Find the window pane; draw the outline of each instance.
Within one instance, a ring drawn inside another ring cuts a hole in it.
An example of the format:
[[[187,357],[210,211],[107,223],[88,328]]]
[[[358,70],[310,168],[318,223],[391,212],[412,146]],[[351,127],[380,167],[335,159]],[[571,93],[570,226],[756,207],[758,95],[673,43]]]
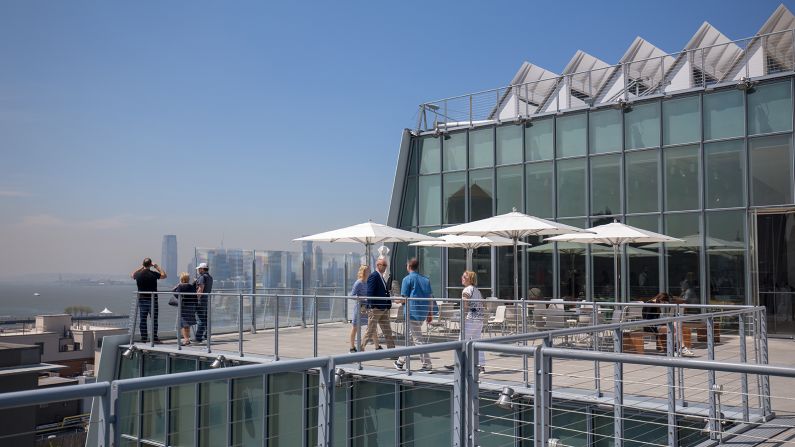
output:
[[[792,129],[792,107],[790,81],[756,86],[752,91],[748,91],[747,99],[748,111],[748,131],[749,135],[788,131]]]
[[[443,174],[444,187],[443,191],[444,195],[444,223],[450,224],[455,223],[461,223],[465,222],[466,179],[466,172],[457,172],[459,173]]]
[[[195,437],[195,419],[196,399],[195,386],[191,384],[172,387],[169,389],[170,395],[170,438],[169,436],[170,445],[177,446],[193,446]],[[171,373],[188,372],[195,371],[196,367],[196,360],[177,357],[170,358],[171,366]]]
[[[460,170],[466,169],[466,136],[467,138],[466,132],[447,134],[442,141],[443,147],[443,162],[445,171]]]
[[[441,297],[443,293],[443,287],[441,279],[441,248],[431,247],[418,247],[417,256],[419,263],[419,272],[428,277],[431,283],[432,290],[435,295]],[[427,235],[436,228],[421,228],[420,233]],[[394,271],[400,272],[399,269]]]
[[[669,145],[696,142],[700,140],[700,125],[699,96],[686,97],[686,98],[667,100],[662,102],[663,116],[663,145]]]
[[[479,447],[503,447],[507,445],[515,445],[513,441],[515,436],[514,421],[520,419],[521,406],[514,410],[509,410],[503,409],[494,404],[498,397],[496,394],[490,395],[482,394],[480,397],[481,401],[479,410]]]
[[[492,207],[493,190],[492,181],[492,170],[479,170],[477,171],[470,171],[469,187],[470,201],[470,221],[473,221],[493,216]]]
[[[452,429],[451,409],[450,402],[452,396],[449,390],[435,389],[425,386],[418,388],[407,386],[402,386],[401,424],[402,428],[402,444],[410,446],[435,446],[451,445],[452,441],[451,435]]]
[[[462,248],[447,248],[447,286],[448,296],[453,298],[460,297],[463,289],[461,282],[461,273],[466,270],[466,250]],[[482,280],[482,278],[477,279]]]
[[[591,153],[601,153],[621,150],[621,111],[610,108],[591,113],[589,121],[590,131],[589,135],[590,149]]]
[[[199,437],[199,446],[204,447],[209,447],[226,444],[227,410],[228,397],[226,381],[202,382],[200,386],[199,425],[197,432]],[[208,364],[204,363],[201,369],[208,369]]]
[[[301,422],[301,415],[304,410],[303,392],[304,386],[304,376],[300,373],[281,373],[268,376],[269,383],[268,416],[268,446],[289,446],[302,445],[304,429]]]
[[[697,209],[699,205],[699,175],[698,146],[684,146],[686,147],[667,148],[663,150],[666,181],[666,210],[680,210]]]
[[[626,187],[625,192],[627,196],[626,200],[628,213],[652,212],[659,210],[658,197],[658,189],[659,185],[658,150],[652,150],[650,151],[630,152],[625,154],[626,172]]]
[[[400,226],[403,227],[417,226],[417,177],[413,176],[407,179],[406,184],[403,201],[403,207],[401,211],[401,215]]]
[[[624,113],[625,144],[627,149],[654,147],[660,146],[660,121],[659,102],[655,102],[640,104],[633,104],[631,108]]]
[[[484,297],[495,296],[492,292],[491,265],[491,248],[487,247],[483,247],[473,251],[473,270],[476,272],[478,280],[478,288]]]
[[[767,205],[788,204],[792,202],[792,167],[790,142],[791,136],[782,136],[766,137],[749,140],[749,145],[752,185],[751,192],[752,196],[751,205]]]
[[[554,216],[554,208],[552,177],[552,162],[545,162],[543,163],[535,163],[526,165],[526,213],[532,215],[545,218],[550,218]]]
[[[498,292],[495,296],[505,299],[514,299],[514,267],[513,246],[496,247],[498,280],[497,281]],[[517,261],[520,273],[523,268],[520,249],[517,246]],[[520,299],[522,297],[521,282],[521,277],[519,277],[519,287],[518,291]]]
[[[615,278],[614,251],[612,247],[596,244],[591,245],[593,295],[594,300],[599,301],[616,301],[615,286]],[[619,297],[620,295],[620,287],[619,289]]]
[[[352,391],[353,396],[352,403],[352,446],[357,447],[372,447],[390,445],[394,445],[395,441],[395,387],[393,383],[382,383],[362,381],[356,381]]]
[[[745,304],[745,228],[746,214],[744,210],[710,212],[706,215],[708,263],[709,269],[709,304]]]
[[[155,388],[142,391],[143,406],[142,421],[142,438],[145,439],[165,443],[165,388]],[[157,354],[145,354],[143,357],[143,377],[166,374],[166,359],[165,355]]]
[[[668,281],[668,292],[673,296],[681,296],[687,304],[700,304],[700,293],[699,280],[700,276],[699,255],[701,248],[701,234],[698,214],[692,213],[674,214],[665,216],[665,234],[683,240],[684,242],[666,244],[667,251]]]
[[[513,207],[522,212],[522,165],[510,166],[497,168],[497,214],[503,214],[512,211]]]
[[[430,176],[421,176],[419,179],[419,225],[438,225],[441,221],[440,202],[441,204],[441,188],[439,175],[434,175]]]
[[[723,208],[745,205],[745,171],[744,140],[732,140],[704,145],[705,161],[706,188],[705,195],[705,208]]]
[[[556,128],[556,135],[557,157],[566,157],[582,155],[586,155],[586,114],[582,113],[573,115],[564,116],[557,119]]]
[[[582,446],[587,445],[588,431],[586,419],[586,415],[581,409],[569,408],[561,406],[552,410],[551,421],[551,437],[559,440],[560,445],[565,446]]]
[[[629,301],[648,300],[658,293],[660,281],[659,274],[659,251],[658,244],[651,245],[647,244],[626,245],[626,259],[628,259]],[[627,216],[626,221],[627,225],[659,233],[659,218],[657,214],[647,216]]]
[[[493,166],[494,154],[493,128],[480,129],[469,133],[469,160],[470,168],[488,167]]]
[[[531,247],[523,247],[527,250],[528,268],[528,296],[533,297],[541,297],[547,299],[552,298],[554,293],[553,287],[554,281],[553,272],[554,266],[553,257],[554,243],[543,242],[544,237],[530,237],[525,242],[531,243]],[[533,291],[534,288],[539,290]]]
[[[586,174],[585,159],[581,158],[579,159],[564,160],[557,162],[558,178],[558,216],[566,217],[571,216],[581,216],[586,215],[586,184],[585,180]]]
[[[606,155],[608,156],[591,157],[591,188],[592,199],[591,215],[612,215],[621,213],[620,200],[620,155]]]
[[[441,139],[437,137],[424,137],[421,141],[420,160],[419,171],[421,174],[436,173],[440,171],[440,143]]]
[[[555,243],[559,254],[560,289],[560,296],[568,300],[585,299],[586,294],[585,290],[586,270],[585,266],[586,260],[586,244],[567,243]],[[586,221],[581,219],[557,219],[561,223],[581,228],[587,228]]]
[[[731,89],[722,92],[707,94],[703,95],[704,101],[704,140],[728,138],[744,135],[744,125],[743,92],[736,89]]]
[[[252,378],[235,379],[233,383],[232,422],[233,445],[263,445],[263,439],[264,401],[263,382],[262,377],[250,377]]]
[[[511,125],[497,127],[497,137],[496,156],[498,165],[507,164],[521,163],[523,158],[522,141],[522,126]]]
[[[546,118],[528,122],[525,132],[526,146],[526,157],[528,161],[547,160],[553,158],[553,126],[554,122],[553,118]]]

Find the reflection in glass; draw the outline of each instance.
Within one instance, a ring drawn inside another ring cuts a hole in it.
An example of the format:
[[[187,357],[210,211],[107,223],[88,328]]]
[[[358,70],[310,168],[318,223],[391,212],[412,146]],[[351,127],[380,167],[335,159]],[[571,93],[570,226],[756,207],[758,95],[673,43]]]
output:
[[[450,390],[431,388],[427,386],[419,388],[411,386],[402,386],[401,429],[402,445],[417,446],[423,445],[436,446],[451,445],[452,419],[451,420],[450,401],[452,397]]]
[[[466,169],[467,151],[466,140],[467,136],[466,132],[459,132],[446,135],[442,141],[443,147],[443,159],[444,171],[450,171]]]
[[[462,248],[447,248],[447,284],[448,296],[454,298],[460,297],[463,289],[461,282],[461,275],[466,269],[466,250]],[[479,288],[482,278],[478,278],[479,282],[478,286]]]
[[[621,137],[621,111],[613,108],[609,108],[590,113],[589,121],[590,130],[589,135],[589,144],[591,153],[600,153],[616,151],[620,151],[622,146]]]
[[[733,88],[721,92],[706,94],[703,97],[704,131],[704,139],[709,140],[736,137],[744,135],[744,121],[743,92]]]
[[[730,140],[720,142],[705,144],[704,148],[706,185],[705,198],[705,208],[724,208],[745,205],[745,169],[744,140]]]
[[[531,237],[524,241],[532,245],[524,248],[527,252],[528,266],[528,287],[527,296],[534,297],[538,296],[547,299],[553,298],[554,292],[553,288],[554,282],[553,272],[554,264],[553,259],[554,243],[548,243],[543,241],[544,237]],[[539,290],[531,292],[534,288]]]
[[[374,447],[388,445],[394,445],[395,439],[395,385],[391,383],[384,383],[361,381],[356,381],[352,391],[352,434],[351,441],[353,447]]]
[[[525,133],[526,145],[526,161],[548,160],[553,158],[553,130],[554,122],[553,118],[545,118],[531,121],[526,125]]]
[[[746,214],[744,210],[711,212],[706,214],[707,242],[707,249],[709,272],[709,304],[745,304],[745,226]]]
[[[612,215],[621,213],[620,200],[620,155],[606,155],[591,158],[591,198],[592,202],[591,211],[591,215]]]
[[[470,169],[493,166],[494,162],[494,130],[491,128],[486,128],[469,132],[469,165]]]
[[[405,191],[403,200],[404,200],[401,212],[400,226],[403,227],[417,226],[417,183],[418,181],[416,176],[411,176],[407,178]]]
[[[461,223],[465,222],[466,179],[466,172],[458,172],[443,175],[443,193],[444,223],[449,224]]]
[[[624,113],[625,144],[627,149],[658,147],[660,144],[660,121],[659,102],[655,102],[639,104],[632,104],[632,107]]]
[[[473,270],[476,272],[478,280],[478,288],[483,296],[483,297],[494,296],[492,292],[491,270],[491,248],[487,247],[483,247],[473,251]]]
[[[556,135],[557,157],[568,157],[582,155],[586,155],[586,113],[563,116],[556,119]]]
[[[700,289],[699,280],[700,276],[699,257],[702,237],[699,222],[699,215],[695,213],[680,213],[665,216],[665,234],[685,241],[680,243],[671,243],[665,244],[667,253],[668,282],[667,286],[669,295],[682,298],[686,304],[700,304]]]
[[[683,98],[662,101],[663,119],[663,145],[669,145],[697,142],[700,140],[700,124],[699,96],[691,96]]]
[[[514,299],[514,269],[513,246],[496,247],[498,281],[497,285],[498,291],[496,296],[505,299]],[[517,251],[517,261],[519,265],[519,272],[523,270],[521,251]],[[523,296],[521,288],[521,276],[519,279],[519,297]]]
[[[497,167],[497,185],[496,196],[497,214],[503,214],[511,211],[515,207],[518,211],[522,211],[522,172],[523,168],[520,164],[516,166]]]
[[[795,261],[792,257],[791,253],[795,252],[795,221],[795,214],[787,213],[778,214],[758,214],[756,223],[757,237],[756,242],[759,270],[759,304],[766,306],[767,313],[768,330],[773,333],[784,333],[790,335],[795,331],[795,304],[795,287],[795,281],[792,277],[792,273],[795,269]]]
[[[432,289],[434,292],[435,296],[442,296],[441,269],[441,248],[427,247],[420,247],[418,250],[418,257],[420,273],[426,276],[430,279]]]
[[[441,194],[440,175],[433,175],[429,176],[423,176],[419,177],[419,225],[437,225],[441,223],[441,211],[440,207],[441,199]]]
[[[625,247],[625,258],[628,262],[628,269],[629,289],[628,301],[647,300],[651,298],[659,292],[660,279],[659,274],[659,244],[632,244]],[[659,220],[658,215],[647,215],[643,216],[628,216],[625,224],[650,231],[659,232]]]
[[[586,256],[587,244],[565,243],[556,243],[559,256],[560,285],[559,288],[561,297],[567,300],[578,300],[585,299],[586,293],[585,289],[586,283]],[[585,219],[559,219],[558,221],[564,224],[582,228],[587,228]]]
[[[614,250],[612,246],[607,246],[599,244],[591,244],[591,257],[593,277],[593,298],[597,301],[615,301],[615,281]]]
[[[204,447],[209,447],[227,444],[226,436],[228,392],[227,381],[202,382],[199,387],[199,426],[197,432],[199,439],[199,446]],[[199,369],[209,369],[209,363],[207,362],[202,362]]]
[[[558,197],[558,216],[581,216],[586,215],[586,161],[583,157],[578,159],[572,159],[562,160],[557,163],[558,187],[557,193]]]
[[[169,444],[178,447],[184,447],[193,446],[195,441],[195,416],[196,400],[195,385],[190,384],[172,387],[169,389],[170,395],[170,405],[169,412],[170,423]],[[170,358],[171,365],[170,372],[175,373],[196,371],[196,360],[192,359],[177,357]]]
[[[666,211],[697,209],[699,205],[699,173],[698,146],[685,146],[683,147],[667,148],[663,150],[666,187],[665,197],[666,201]]]
[[[420,159],[419,170],[420,174],[437,173],[440,171],[440,138],[430,136],[428,137],[422,137],[420,145]]]
[[[138,436],[139,411],[139,392],[126,392],[119,395],[119,404],[120,412],[119,429],[121,433],[136,437]],[[121,379],[135,378],[140,377],[140,370],[142,355],[137,354],[129,358],[118,356],[120,362],[119,369],[118,378]]]
[[[235,379],[232,384],[233,390],[232,413],[232,427],[233,444],[242,446],[247,445],[262,445],[264,436],[262,423],[264,415],[264,393],[262,376],[240,379]]]
[[[469,178],[470,221],[473,221],[493,216],[492,205],[493,191],[492,176],[492,170],[482,170],[470,171]]]
[[[759,85],[747,92],[748,122],[748,131],[749,135],[788,131],[792,129],[792,111],[791,86],[790,81]]]
[[[658,159],[658,150],[651,150],[649,151],[634,151],[625,154],[626,172],[626,194],[627,212],[632,213],[651,212],[659,210],[658,197],[659,178]]]
[[[526,213],[535,216],[545,218],[550,218],[554,216],[554,203],[552,177],[552,162],[544,162],[542,163],[534,163],[526,165]]]
[[[268,386],[269,392],[267,422],[268,426],[268,446],[288,446],[303,445],[303,428],[301,415],[304,409],[303,395],[304,383],[304,375],[300,373],[281,373],[268,376],[269,382]]]
[[[787,135],[749,139],[749,149],[751,173],[751,204],[756,206],[762,205],[792,204],[792,163],[790,143],[791,137]]]
[[[145,439],[165,443],[165,388],[155,388],[142,391],[143,408],[142,419],[142,438]],[[144,377],[166,374],[166,359],[165,354],[145,354],[143,357],[143,373]]]
[[[479,431],[479,446],[484,447],[500,447],[505,446],[508,441],[514,439],[515,434],[514,421],[520,420],[521,406],[514,410],[506,410],[494,404],[497,399],[497,395],[480,395]],[[514,445],[512,441],[509,445]]]
[[[515,125],[506,125],[497,128],[497,136],[496,153],[497,165],[521,163],[523,161],[522,134],[523,127]]]
[[[552,410],[551,423],[551,437],[559,440],[560,445],[565,446],[582,446],[587,445],[588,431],[586,418],[586,414],[582,411],[575,408],[569,408],[561,405]]]

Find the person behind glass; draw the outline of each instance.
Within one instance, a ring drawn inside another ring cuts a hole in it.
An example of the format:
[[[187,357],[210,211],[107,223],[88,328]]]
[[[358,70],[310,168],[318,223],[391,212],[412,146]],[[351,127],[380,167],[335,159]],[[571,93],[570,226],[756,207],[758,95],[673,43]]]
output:
[[[131,273],[131,278],[136,281],[138,293],[139,323],[140,334],[143,342],[148,342],[147,316],[151,314],[152,318],[153,343],[160,343],[158,336],[158,295],[150,292],[157,292],[157,280],[168,278],[166,272],[157,265],[152,262],[151,258],[145,258],[142,263],[141,267]],[[151,271],[152,267],[157,271]]]
[[[187,346],[191,344],[190,337],[190,327],[196,324],[196,320],[195,315],[197,302],[196,291],[196,286],[190,283],[190,276],[186,271],[179,274],[180,283],[175,286],[172,290],[176,298],[181,301],[180,306],[180,326],[183,338],[183,345]]]
[[[651,306],[644,306],[642,310],[642,316],[644,320],[660,319],[662,312],[661,307],[654,304],[667,304],[671,302],[668,294],[663,292],[664,293],[659,293],[648,301],[647,302]],[[654,333],[656,337],[656,349],[658,352],[662,352],[666,350],[665,345],[667,330],[667,326],[655,326],[651,325],[644,327],[644,331],[647,332]]]
[[[431,322],[436,311],[436,303],[431,299],[433,296],[430,281],[427,277],[418,273],[419,265],[417,258],[413,258],[408,261],[407,266],[408,275],[403,279],[401,289],[401,296],[405,298],[417,298],[419,299],[399,300],[399,302],[408,301],[409,311],[405,318],[410,335],[409,339],[412,345],[419,345],[424,343],[422,339],[422,322]],[[432,368],[431,359],[427,352],[420,355],[422,363],[421,372],[430,372]],[[396,369],[403,370],[407,357],[403,356],[394,362]]]
[[[198,299],[196,307],[196,314],[198,322],[195,337],[196,342],[203,342],[206,334],[208,322],[208,294],[212,292],[213,279],[209,272],[208,263],[200,263],[196,268],[198,275],[194,283]]]
[[[481,338],[484,318],[484,300],[477,286],[477,276],[475,271],[464,271],[461,278],[461,282],[464,288],[462,292],[462,298],[463,308],[466,313],[466,317],[464,323],[464,340],[477,340]],[[478,367],[480,373],[485,372],[485,351],[479,351]],[[448,369],[454,369],[454,365],[444,365]]]
[[[371,340],[375,345],[377,350],[382,349],[378,339],[377,330],[380,327],[387,344],[387,348],[394,348],[395,344],[389,320],[389,313],[392,303],[387,285],[386,278],[384,277],[388,264],[384,257],[379,257],[376,262],[376,271],[372,272],[367,278],[366,289],[366,296],[369,298],[365,301],[368,312],[368,320],[367,331],[362,344],[362,351]]]
[[[357,299],[350,308],[350,321],[352,325],[349,338],[350,340],[350,347],[349,351],[352,353],[357,351],[355,340],[358,328],[368,324],[367,314],[364,312],[365,306],[364,301]],[[366,265],[360,265],[357,275],[357,279],[353,285],[349,296],[361,298],[367,296],[367,288],[366,281],[370,273],[370,268]]]

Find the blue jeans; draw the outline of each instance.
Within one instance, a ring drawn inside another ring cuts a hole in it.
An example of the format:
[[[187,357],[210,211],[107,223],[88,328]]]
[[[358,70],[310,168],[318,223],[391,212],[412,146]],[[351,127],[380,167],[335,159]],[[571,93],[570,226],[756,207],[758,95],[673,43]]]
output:
[[[144,341],[148,340],[148,335],[147,318],[151,313],[152,319],[153,338],[158,339],[158,299],[156,294],[154,298],[139,298],[138,305],[139,303],[139,329],[141,337]]]
[[[208,308],[208,301],[206,297],[200,297],[196,306],[196,315],[198,322],[195,337],[197,341],[201,341],[205,338],[205,334],[207,329],[208,315],[207,316]]]

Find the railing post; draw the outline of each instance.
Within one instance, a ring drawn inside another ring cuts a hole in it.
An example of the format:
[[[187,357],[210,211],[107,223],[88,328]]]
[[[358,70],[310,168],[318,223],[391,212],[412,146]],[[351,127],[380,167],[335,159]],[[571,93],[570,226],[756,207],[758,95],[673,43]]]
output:
[[[136,291],[135,298],[135,307],[130,325],[131,325],[130,334],[130,339],[129,343],[131,346],[134,342],[134,335],[136,331],[136,328],[139,324],[139,302],[140,300],[139,295]],[[25,326],[23,323],[23,335]]]
[[[461,373],[466,379],[466,390],[465,397],[467,404],[467,410],[466,414],[467,420],[467,429],[465,434],[468,447],[476,447],[478,442],[479,424],[479,394],[478,377],[479,371],[476,365],[478,355],[471,341],[462,347],[466,352],[461,359],[457,358],[456,361],[466,365],[466,370]]]
[[[317,295],[316,292],[313,297],[313,357],[318,357],[318,311],[317,306],[318,302]]]
[[[155,293],[150,293],[150,299],[149,318],[151,321],[151,326],[148,335],[149,340],[148,341],[150,346],[154,347],[155,342],[155,338],[160,336],[156,333],[157,323],[158,325],[157,318],[159,315],[155,316],[155,306],[154,308],[156,302]]]
[[[279,323],[280,303],[278,293],[275,296],[275,311],[274,334],[274,360],[277,361],[279,360]]]
[[[675,343],[674,347],[676,355],[680,354],[683,343],[684,321],[679,321],[674,323],[675,329]],[[681,366],[678,370],[677,383],[678,381],[678,389],[680,394],[679,398],[681,406],[687,406],[687,402],[685,398],[684,372]],[[682,315],[680,305],[676,303],[675,314],[678,317]]]
[[[595,383],[596,397],[602,397],[601,389],[600,364],[598,361],[594,361],[594,379]],[[592,302],[592,320],[591,325],[596,327],[599,323],[598,318],[598,305],[596,302]],[[600,342],[599,331],[594,330],[592,334],[592,343],[594,351],[600,351]]]
[[[178,293],[178,303],[177,310],[178,310],[176,318],[176,334],[177,344],[178,350],[182,350],[181,329],[181,318],[183,302],[183,295]]]
[[[552,387],[552,358],[544,355],[543,347],[547,347],[551,346],[551,338],[545,338],[542,346],[537,346],[534,358],[536,376],[535,381],[534,415],[535,437],[536,447],[547,447],[551,436],[551,415]]]
[[[760,363],[766,365],[769,363],[768,352],[767,325],[766,312],[763,307],[760,311]],[[771,407],[770,385],[769,376],[767,375],[761,375],[761,384],[762,388],[760,392],[762,400],[763,419],[767,421],[772,412]]]
[[[329,359],[328,364],[320,367],[318,394],[318,406],[317,447],[327,447],[332,445],[333,441],[333,424],[335,381],[335,365],[333,359]]]
[[[362,341],[361,326],[361,322],[362,302],[359,296],[356,296],[356,307],[354,311],[353,321],[357,321],[358,318],[358,323],[356,326],[356,346],[357,352],[363,351]],[[359,370],[363,369],[362,363],[358,361],[357,366]]]
[[[719,412],[717,408],[716,389],[716,374],[714,370],[708,370],[707,373],[709,393],[709,421],[710,439],[716,439],[720,428],[717,421]],[[714,337],[713,335],[714,321],[713,317],[707,317],[706,323],[707,339],[707,346],[708,360],[712,361],[715,359],[714,350]]]
[[[111,397],[112,393],[109,387],[101,397],[100,395],[100,409],[102,413],[103,424],[100,424],[101,438],[101,442],[100,447],[110,447],[113,434],[112,433],[115,423],[111,406]]]
[[[405,297],[405,319],[404,317],[405,324],[405,338],[404,342],[406,347],[410,346],[411,329],[410,316],[410,297]],[[408,375],[411,375],[411,355],[405,355],[406,360],[405,364],[406,370]]]
[[[214,296],[211,294],[207,294],[207,330],[206,337],[207,335],[206,341],[207,343],[206,350],[207,354],[212,352],[211,344],[212,334],[212,300]]]
[[[620,362],[614,362],[614,400],[613,404],[614,426],[614,447],[623,447],[624,426],[623,415],[623,364]],[[623,352],[622,346],[623,338],[622,329],[619,328],[613,331],[614,352],[619,353]]]
[[[244,310],[243,301],[244,297],[241,292],[239,295],[239,306],[238,313],[239,311],[238,324],[238,346],[239,356],[242,357],[244,356],[243,338],[243,318]]]
[[[473,100],[472,95],[468,95],[469,103],[469,128],[473,127]]]
[[[121,439],[119,397],[118,385],[113,381],[111,385],[109,400],[110,423],[108,425],[110,432],[108,437],[112,440],[112,447],[121,447]]]
[[[672,447],[678,447],[678,440],[676,410],[676,369],[670,366],[667,370],[667,384],[668,388],[667,392],[668,408],[668,426],[667,431],[668,445]],[[669,322],[666,326],[666,351],[668,357],[674,357],[675,347],[674,336],[674,324]]]
[[[467,358],[463,350],[468,346],[462,343],[459,348],[453,351],[454,359],[453,386],[453,447],[463,447],[467,445],[466,427],[468,402],[466,398],[467,376],[468,371],[467,364]]]
[[[522,333],[527,335],[527,299],[522,300]],[[523,379],[525,387],[529,387],[528,359],[527,354],[523,354]],[[523,346],[527,347],[527,339],[523,337],[522,344]]]
[[[741,314],[738,316],[739,336],[739,362],[745,364],[747,361],[747,349],[746,345],[745,318],[745,314]],[[748,380],[748,375],[745,373],[741,373],[741,394],[743,418],[744,423],[749,421]]]

